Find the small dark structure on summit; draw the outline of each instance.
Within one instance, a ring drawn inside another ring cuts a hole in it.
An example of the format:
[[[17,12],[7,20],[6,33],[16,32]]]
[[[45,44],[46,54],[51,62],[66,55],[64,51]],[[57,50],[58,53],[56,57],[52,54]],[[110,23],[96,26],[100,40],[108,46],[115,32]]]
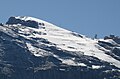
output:
[[[0,23],[0,26],[4,26],[4,24],[2,23]]]

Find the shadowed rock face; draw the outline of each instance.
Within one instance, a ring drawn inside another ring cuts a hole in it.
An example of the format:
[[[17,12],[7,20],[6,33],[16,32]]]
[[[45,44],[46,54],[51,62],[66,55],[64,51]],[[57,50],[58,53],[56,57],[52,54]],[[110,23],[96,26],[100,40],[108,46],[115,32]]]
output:
[[[77,61],[81,61],[87,64],[89,67],[81,67],[65,65],[66,64],[61,64],[61,61],[51,56],[41,57],[37,57],[31,54],[32,53],[28,50],[24,48],[26,48],[26,46],[24,43],[20,43],[14,40],[20,40],[20,41],[24,40],[25,41],[29,41],[35,45],[37,45],[37,41],[36,43],[35,40],[30,40],[20,37],[15,38],[10,36],[3,32],[0,32],[0,78],[3,79],[102,79],[106,78],[107,79],[115,79],[119,78],[119,73],[117,70],[111,71],[111,70],[115,68],[111,66],[110,67],[108,63],[101,61],[93,57],[86,56],[76,57],[77,59]],[[43,46],[41,48],[47,51],[50,51],[60,55],[62,57],[67,57],[67,56],[71,57],[72,55],[67,54],[66,52],[68,51],[63,51],[59,50],[55,47],[51,47]],[[105,66],[105,67],[98,69],[94,69],[90,68],[92,64],[106,65]],[[48,40],[45,40],[41,38],[42,39],[35,39],[37,40],[41,40],[41,42],[48,44],[50,43],[46,41]],[[63,53],[65,53],[66,54],[63,55]],[[91,62],[91,63],[89,62],[90,60]],[[5,36],[5,40],[4,38]]]
[[[116,43],[120,44],[120,37],[113,35],[109,35],[111,36],[105,36],[104,39],[111,39],[115,41]]]
[[[28,27],[38,28],[38,24],[39,26],[38,22],[30,20],[24,21],[26,20],[17,19],[14,17],[10,17],[8,21],[7,20],[6,24],[20,24],[24,26],[30,26]]]
[[[118,68],[115,66],[109,63],[110,62],[103,61],[93,56],[90,56],[82,54],[76,55],[76,51],[73,51],[73,52],[65,50],[59,49],[58,48],[55,44],[46,39],[37,37],[30,37],[28,40],[27,36],[36,35],[34,34],[39,34],[39,32],[28,28],[28,27],[37,28],[38,28],[39,24],[35,21],[30,20],[26,21],[25,20],[17,19],[14,17],[10,17],[7,23],[5,23],[9,25],[4,25],[0,26],[0,28],[4,28],[2,29],[0,29],[0,79],[119,79],[120,77],[120,68]],[[98,44],[104,48],[109,50],[112,52],[104,52],[107,54],[118,60],[119,60],[120,56],[120,48],[115,46],[119,45],[120,44],[115,45],[105,41],[98,41]],[[87,66],[78,66],[70,65],[62,63],[62,61],[56,57],[57,56],[60,58],[67,59],[71,59],[73,58],[75,62],[83,63]],[[40,49],[42,50],[36,53],[34,53],[30,50],[29,49],[26,43],[28,43],[32,45],[36,50]],[[42,52],[46,54],[48,55],[41,54],[44,56],[36,56],[34,55],[42,51]],[[72,35],[85,39],[84,38],[78,34],[73,33]],[[20,24],[25,26],[15,26],[11,24]],[[22,30],[26,29],[28,30],[24,32],[20,30],[22,29]],[[11,27],[9,27],[9,26],[10,23]],[[30,30],[32,31],[27,31]]]

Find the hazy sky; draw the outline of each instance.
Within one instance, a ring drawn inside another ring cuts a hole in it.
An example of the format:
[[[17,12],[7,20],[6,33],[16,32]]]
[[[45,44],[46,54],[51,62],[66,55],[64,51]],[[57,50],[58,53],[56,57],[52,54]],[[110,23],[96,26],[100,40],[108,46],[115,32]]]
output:
[[[98,37],[102,37],[106,35],[113,34],[120,36],[120,0],[0,0],[0,22],[4,22],[5,23],[10,16],[31,16],[39,18],[57,25],[63,28],[83,34],[87,36],[92,37],[96,34],[98,34]]]

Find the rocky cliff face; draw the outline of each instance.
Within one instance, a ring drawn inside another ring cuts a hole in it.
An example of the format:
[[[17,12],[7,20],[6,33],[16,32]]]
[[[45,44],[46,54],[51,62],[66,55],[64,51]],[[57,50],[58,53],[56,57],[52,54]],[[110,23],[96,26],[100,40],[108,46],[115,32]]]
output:
[[[84,36],[85,35],[78,34],[61,28],[47,22],[35,18],[29,17],[10,17],[10,18],[6,24],[2,25],[0,25],[0,79],[106,79],[119,79],[120,77],[120,44],[111,38],[107,39],[103,39],[93,40]]]

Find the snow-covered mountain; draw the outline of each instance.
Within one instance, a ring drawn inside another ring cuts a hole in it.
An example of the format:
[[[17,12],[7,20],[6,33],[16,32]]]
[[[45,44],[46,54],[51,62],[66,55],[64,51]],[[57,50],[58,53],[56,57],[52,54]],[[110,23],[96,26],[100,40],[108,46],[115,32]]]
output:
[[[42,20],[36,18],[24,16],[18,16],[16,17],[10,17],[6,24],[1,24],[0,27],[0,77],[4,79],[8,79],[6,78],[13,79],[106,79],[116,79],[120,78],[120,38],[118,37],[112,36],[108,37],[105,39],[92,39],[80,34],[66,30],[57,26]]]

